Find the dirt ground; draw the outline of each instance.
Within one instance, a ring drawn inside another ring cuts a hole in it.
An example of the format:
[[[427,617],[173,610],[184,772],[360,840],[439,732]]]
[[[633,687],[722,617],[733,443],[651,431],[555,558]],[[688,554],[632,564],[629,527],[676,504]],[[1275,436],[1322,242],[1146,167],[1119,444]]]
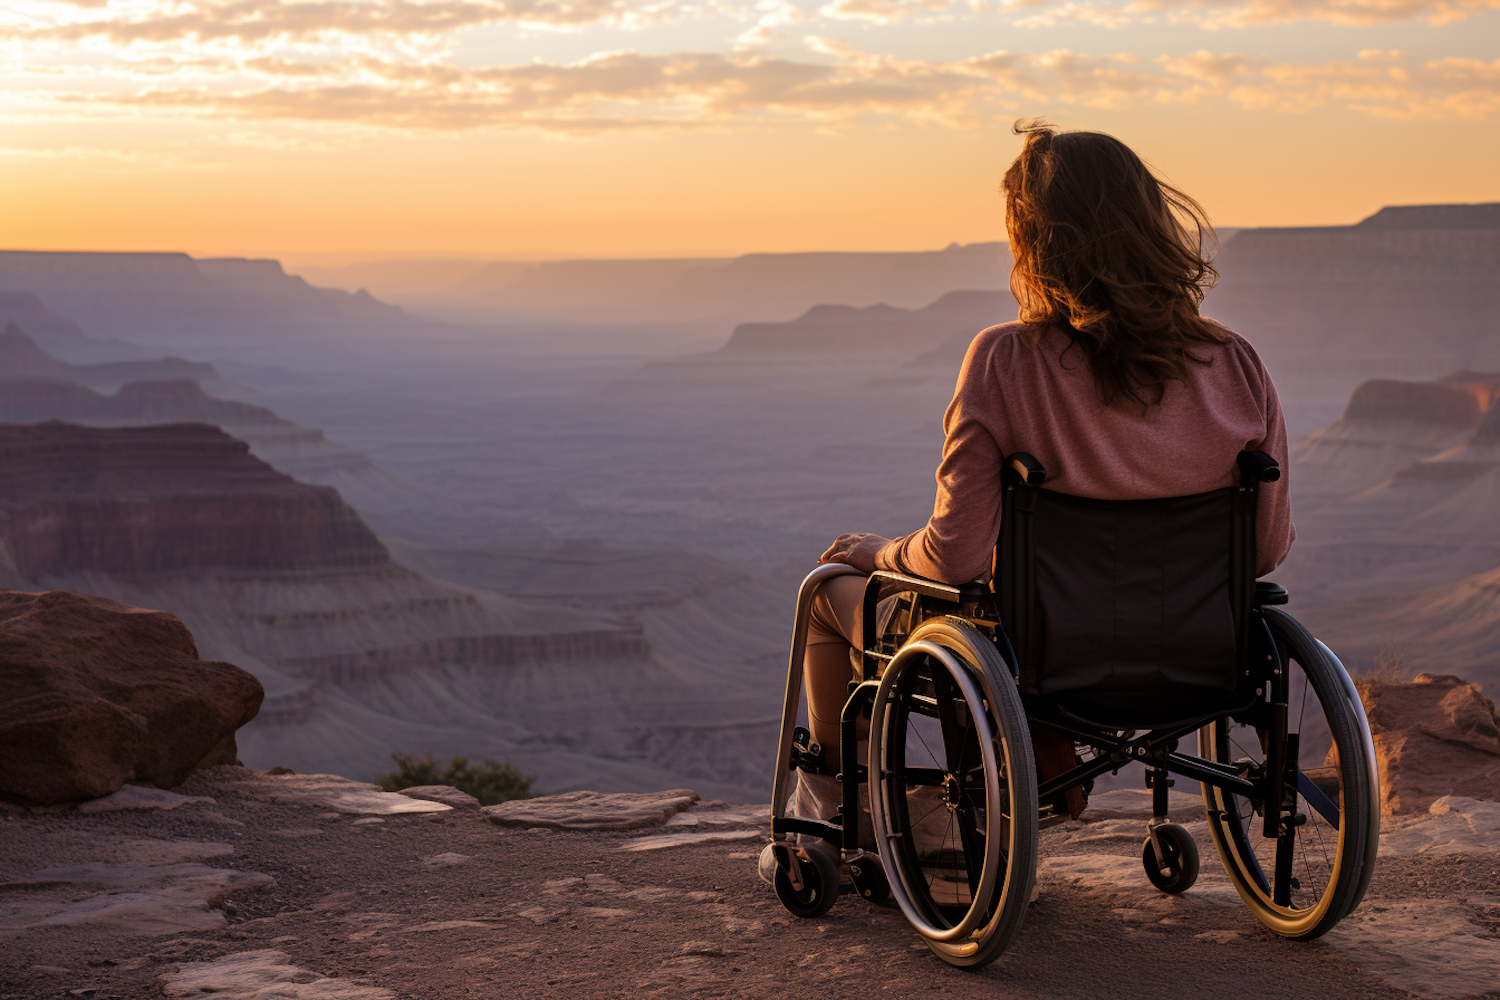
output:
[[[1255,996],[1259,998],[1394,998],[1412,995],[1369,972],[1332,943],[1290,943],[1261,930],[1243,906],[1225,904],[1211,847],[1204,856],[1204,882],[1180,901],[1153,894],[1142,873],[1105,885],[1049,879],[1044,861],[1041,894],[1010,952],[977,974],[949,968],[928,952],[894,906],[873,907],[848,890],[825,918],[805,922],[789,915],[754,871],[760,840],[743,836],[657,850],[623,850],[644,834],[509,830],[494,826],[475,810],[362,819],[310,806],[263,801],[201,772],[179,791],[217,800],[157,812],[6,814],[0,824],[0,907],[27,890],[17,882],[44,868],[109,859],[120,845],[184,841],[233,847],[203,863],[272,876],[275,886],[237,890],[218,901],[228,925],[185,933],[139,934],[111,926],[46,926],[0,932],[0,1000],[162,997],[165,974],[237,953],[273,948],[302,971],[305,987],[236,995],[263,997],[378,997],[427,998],[766,997],[882,994],[1046,998]],[[1500,882],[1500,855],[1382,859],[1363,910],[1377,911],[1400,902],[1489,898]],[[1125,874],[1140,845],[1123,834],[1090,846],[1094,854],[1119,857]],[[1043,857],[1077,853],[1058,830],[1044,832]],[[1481,939],[1497,936],[1500,909],[1491,925],[1477,924]]]

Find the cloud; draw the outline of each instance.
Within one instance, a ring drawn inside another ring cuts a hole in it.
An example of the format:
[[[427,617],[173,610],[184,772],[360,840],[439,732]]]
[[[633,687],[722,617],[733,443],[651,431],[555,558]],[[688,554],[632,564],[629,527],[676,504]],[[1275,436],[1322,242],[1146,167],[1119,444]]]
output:
[[[1500,0],[1310,0],[1185,0],[1171,4],[1163,0],[1137,0],[1130,5],[1146,10],[1146,4],[1170,11],[1169,20],[1175,23],[1188,23],[1211,29],[1232,29],[1283,24],[1312,20],[1353,27],[1363,27],[1409,20],[1421,20],[1440,25],[1461,21],[1481,11],[1500,9]]]
[[[963,64],[966,68],[989,77],[1002,89],[1038,103],[1057,102],[1095,108],[1115,108],[1154,94],[1163,85],[1160,74],[1138,66],[1139,60],[1132,55],[1090,55],[1057,49],[1038,53],[1018,53],[998,52],[968,60]]]
[[[862,20],[880,23],[895,23],[913,15],[944,11],[953,6],[953,0],[834,0],[818,9],[822,16],[835,19]]]
[[[1011,19],[1012,26],[1031,29],[1078,25],[1113,28],[1164,21],[1218,31],[1316,21],[1351,27],[1364,27],[1418,19],[1438,26],[1463,20],[1485,10],[1500,9],[1500,0],[1127,0],[1123,3],[1107,4],[1069,0],[1058,2],[1027,0],[1004,5],[1008,8],[1027,8],[1027,14]]]
[[[1295,113],[1329,107],[1377,117],[1485,120],[1500,116],[1500,61],[1453,58],[1415,62],[1398,52],[1365,52],[1357,59],[1313,64],[1207,51],[1143,61],[1127,53],[1100,56],[1061,49],[1038,52],[998,52],[956,61],[910,60],[863,51],[837,39],[808,38],[815,59],[789,59],[751,52],[649,54],[632,51],[605,52],[574,62],[465,67],[443,59],[416,61],[367,54],[336,60],[255,56],[224,69],[199,65],[181,79],[141,74],[139,89],[124,94],[116,84],[87,93],[29,93],[30,103],[49,99],[57,106],[113,107],[170,116],[208,116],[218,120],[317,122],[414,131],[493,129],[542,131],[561,134],[759,127],[796,120],[833,128],[874,117],[955,128],[989,128],[1016,115],[1066,106],[1105,109],[1167,103],[1220,103],[1258,113]]]
[[[159,6],[142,13],[136,8],[111,9],[103,16],[32,26],[11,25],[0,31],[0,37],[36,41],[47,40],[73,42],[100,37],[116,44],[233,40],[244,43],[268,40],[309,41],[333,34],[370,35],[433,35],[507,21],[570,28],[607,21],[644,23],[667,16],[667,4],[644,4],[623,0],[463,0],[348,2],[333,0],[231,0],[217,3],[191,2]]]

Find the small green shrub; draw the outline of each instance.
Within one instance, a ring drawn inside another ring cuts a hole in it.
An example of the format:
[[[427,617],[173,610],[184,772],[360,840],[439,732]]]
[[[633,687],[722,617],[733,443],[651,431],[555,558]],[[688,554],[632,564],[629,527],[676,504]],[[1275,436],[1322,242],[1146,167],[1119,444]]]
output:
[[[446,765],[438,765],[429,753],[418,759],[400,752],[393,752],[392,757],[398,769],[376,779],[376,783],[389,792],[422,785],[445,785],[457,788],[474,796],[485,806],[509,800],[532,797],[533,776],[523,774],[509,763],[486,759],[473,764],[465,757],[455,757]]]

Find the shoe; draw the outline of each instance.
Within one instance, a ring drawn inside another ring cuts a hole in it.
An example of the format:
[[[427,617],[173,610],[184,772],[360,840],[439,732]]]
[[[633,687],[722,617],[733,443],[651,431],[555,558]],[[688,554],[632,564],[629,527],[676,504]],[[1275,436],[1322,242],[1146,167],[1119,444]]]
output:
[[[841,804],[842,785],[834,776],[813,774],[798,769],[796,784],[787,804],[786,815],[793,817],[829,819],[837,815]],[[799,835],[796,841],[801,852],[818,851],[831,857],[837,866],[841,861],[840,851],[828,842],[816,837],[803,837]],[[763,881],[774,886],[774,877],[777,866],[773,846],[768,844],[761,852],[758,863],[758,872]]]

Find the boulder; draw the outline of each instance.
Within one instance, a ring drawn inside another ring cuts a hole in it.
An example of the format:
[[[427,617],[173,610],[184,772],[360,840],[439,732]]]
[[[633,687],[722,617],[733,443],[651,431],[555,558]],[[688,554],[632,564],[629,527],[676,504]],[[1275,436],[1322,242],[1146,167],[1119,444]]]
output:
[[[1500,711],[1478,686],[1455,676],[1422,674],[1410,683],[1368,682],[1361,687],[1380,765],[1382,812],[1388,815],[1423,813],[1438,799],[1450,795],[1476,800],[1500,801]]]
[[[167,788],[177,786],[199,765],[233,756],[233,733],[257,714],[264,689],[254,676],[232,664],[200,660],[192,635],[177,618],[164,612],[139,609],[100,597],[61,591],[34,593],[0,590],[0,797],[35,806],[110,795],[128,782]]]

